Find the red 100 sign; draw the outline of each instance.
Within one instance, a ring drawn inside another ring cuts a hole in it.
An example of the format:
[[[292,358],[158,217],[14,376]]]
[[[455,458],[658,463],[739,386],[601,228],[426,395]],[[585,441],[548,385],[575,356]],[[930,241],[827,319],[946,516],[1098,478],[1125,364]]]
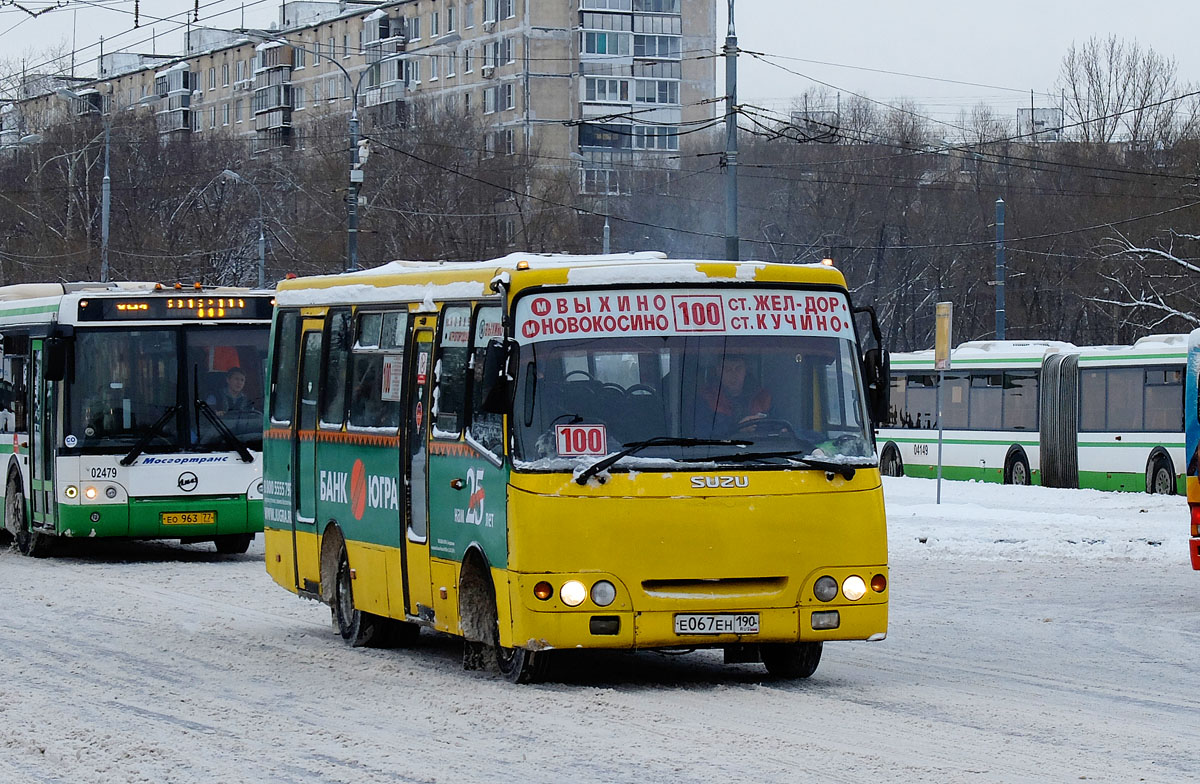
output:
[[[606,427],[602,425],[556,425],[556,439],[558,455],[564,457],[589,456],[601,456],[607,453]]]

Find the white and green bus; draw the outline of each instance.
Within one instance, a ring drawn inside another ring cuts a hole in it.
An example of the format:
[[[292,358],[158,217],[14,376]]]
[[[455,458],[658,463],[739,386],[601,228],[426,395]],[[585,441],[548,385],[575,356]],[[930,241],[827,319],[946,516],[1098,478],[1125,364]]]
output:
[[[167,288],[153,283],[67,283],[0,286],[0,449],[4,454],[4,525],[0,537],[13,540],[24,555],[44,556],[61,537],[119,537],[176,539],[186,542],[212,541],[222,553],[243,553],[262,526],[262,404],[265,360],[273,298],[270,293],[238,289]]]
[[[1173,494],[1184,490],[1183,383],[1187,352],[1186,335],[1158,335],[1140,339],[1132,346],[1079,347],[1056,341],[974,341],[957,346],[942,380],[943,476],[955,479]],[[932,351],[892,355],[891,408],[888,421],[878,434],[882,472],[892,476],[935,477],[938,460],[937,374]]]

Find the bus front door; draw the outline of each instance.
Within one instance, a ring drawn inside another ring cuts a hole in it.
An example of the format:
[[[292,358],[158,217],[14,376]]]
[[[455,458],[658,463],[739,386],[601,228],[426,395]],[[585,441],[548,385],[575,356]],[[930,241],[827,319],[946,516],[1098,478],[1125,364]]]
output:
[[[29,505],[31,529],[54,532],[56,527],[56,498],[54,490],[54,449],[56,429],[56,409],[55,382],[45,378],[45,341],[33,340],[33,359],[31,391],[30,452],[30,492]]]
[[[319,385],[322,355],[322,332],[307,325],[301,340],[301,354],[295,414],[292,419],[292,443],[294,449],[292,479],[293,483],[292,494],[294,501],[292,534],[298,589],[315,594],[319,589],[319,540],[316,522],[316,478],[315,441],[318,413]]]
[[[406,382],[407,402],[405,437],[403,447],[405,480],[408,488],[405,533],[407,594],[409,614],[433,620],[433,609],[428,537],[427,437],[430,417],[429,389],[432,384],[433,369],[431,363],[434,317],[417,317],[412,333]]]

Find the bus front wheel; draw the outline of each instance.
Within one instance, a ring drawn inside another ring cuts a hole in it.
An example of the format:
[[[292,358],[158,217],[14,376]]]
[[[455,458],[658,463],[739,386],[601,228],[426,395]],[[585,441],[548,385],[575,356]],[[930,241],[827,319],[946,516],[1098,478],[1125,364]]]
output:
[[[8,481],[5,505],[5,528],[12,533],[19,551],[29,557],[44,557],[48,555],[53,541],[51,536],[30,530],[26,516],[26,507],[24,493],[18,478],[14,475]]]
[[[335,624],[341,637],[353,647],[378,647],[383,644],[386,636],[384,627],[387,619],[354,608],[351,570],[348,563],[348,557],[344,544],[340,552],[335,581],[332,609]]]
[[[816,670],[820,662],[823,648],[823,642],[802,642],[775,644],[763,644],[760,649],[761,658],[769,674],[779,679],[801,679],[810,677]]]
[[[512,683],[535,683],[544,679],[548,670],[549,652],[543,651],[533,651],[523,648],[505,648],[500,646],[497,638],[495,649],[498,667],[501,674]]]

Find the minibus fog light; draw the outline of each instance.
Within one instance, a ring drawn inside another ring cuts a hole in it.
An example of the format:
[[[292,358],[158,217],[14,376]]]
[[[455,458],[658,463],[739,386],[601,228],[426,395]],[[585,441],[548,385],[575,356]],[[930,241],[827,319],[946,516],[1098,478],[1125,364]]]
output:
[[[583,583],[577,580],[569,580],[563,584],[560,590],[560,596],[562,600],[567,606],[576,607],[583,603],[587,596],[587,590]]]
[[[603,607],[610,605],[616,599],[616,590],[614,585],[610,582],[606,580],[601,580],[594,584],[591,591],[591,597],[593,602],[597,605]]]
[[[819,601],[828,602],[832,600],[837,596],[838,588],[837,581],[832,577],[827,575],[818,578],[814,585],[814,594]]]
[[[96,487],[87,487],[84,492],[85,497],[90,500],[96,498],[98,493]]]
[[[117,489],[112,486],[108,486],[105,490],[105,494],[107,498],[112,499],[116,497],[118,493]]]
[[[553,595],[553,587],[549,582],[541,581],[534,586],[534,594],[537,599],[544,601],[550,599]]]
[[[852,601],[856,601],[862,598],[866,592],[866,585],[863,579],[856,575],[851,575],[844,580],[842,586],[843,593],[848,600]]]
[[[811,620],[811,626],[813,630],[826,630],[837,629],[840,625],[840,613],[836,610],[830,611],[822,611],[812,613]]]
[[[885,575],[881,574],[877,574],[872,577],[870,585],[872,590],[877,593],[881,593],[887,588],[887,579]]]
[[[70,499],[75,499],[78,495],[78,489],[73,485],[68,485],[64,491],[66,497]]]

